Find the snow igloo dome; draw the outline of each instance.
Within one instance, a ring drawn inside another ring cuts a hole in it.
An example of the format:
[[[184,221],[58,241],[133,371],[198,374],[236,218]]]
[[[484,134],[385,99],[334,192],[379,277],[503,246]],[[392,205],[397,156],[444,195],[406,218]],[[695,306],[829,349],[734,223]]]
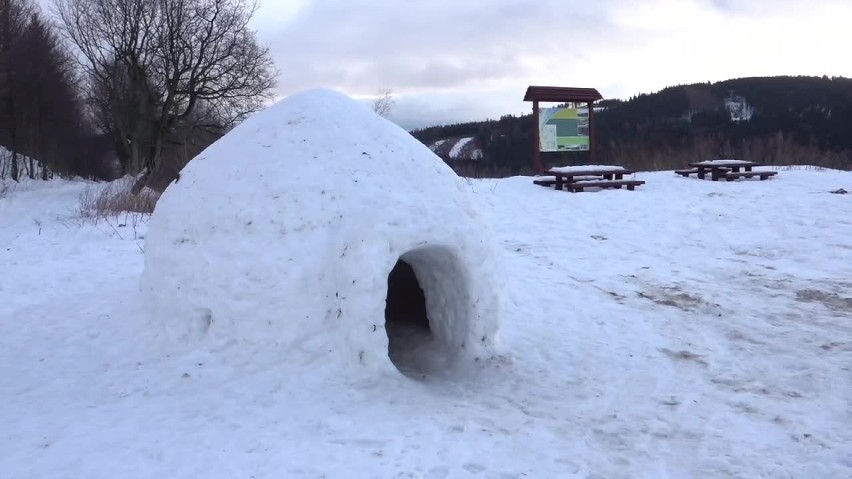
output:
[[[493,356],[500,312],[501,275],[491,233],[475,208],[466,183],[425,146],[403,130],[355,100],[332,90],[318,89],[295,94],[248,118],[188,163],[177,182],[170,185],[160,199],[151,220],[145,244],[145,264],[141,285],[156,325],[172,339],[188,341],[211,337],[271,345],[286,354],[308,355],[318,361],[362,368],[397,369],[408,375],[438,373]]]

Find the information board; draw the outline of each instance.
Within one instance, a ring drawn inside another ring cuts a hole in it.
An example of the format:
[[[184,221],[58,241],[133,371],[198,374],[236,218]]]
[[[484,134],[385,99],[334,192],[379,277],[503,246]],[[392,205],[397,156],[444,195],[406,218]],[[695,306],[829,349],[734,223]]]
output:
[[[579,107],[575,105],[550,108],[542,108],[539,113],[540,151],[545,152],[568,151],[588,151],[590,146],[589,131],[589,114],[588,107]]]

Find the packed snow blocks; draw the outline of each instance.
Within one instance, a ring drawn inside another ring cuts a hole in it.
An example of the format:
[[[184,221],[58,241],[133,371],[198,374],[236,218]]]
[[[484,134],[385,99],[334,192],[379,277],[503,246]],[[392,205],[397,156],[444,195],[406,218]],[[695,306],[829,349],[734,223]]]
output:
[[[320,364],[371,371],[385,369],[418,375],[457,370],[493,356],[500,312],[501,278],[493,237],[474,206],[467,185],[447,165],[410,134],[349,97],[322,88],[291,96],[252,116],[192,160],[160,198],[146,237],[142,288],[152,308],[153,327],[161,328],[172,338],[183,342],[213,337],[277,349],[300,364]]]

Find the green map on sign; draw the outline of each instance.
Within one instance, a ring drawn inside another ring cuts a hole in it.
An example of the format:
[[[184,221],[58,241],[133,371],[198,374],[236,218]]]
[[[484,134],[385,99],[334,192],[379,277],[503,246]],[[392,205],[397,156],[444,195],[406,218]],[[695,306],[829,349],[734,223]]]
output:
[[[540,140],[540,151],[546,152],[561,151],[588,151],[590,143],[589,134],[589,123],[588,108],[564,107],[557,107],[553,108],[544,108],[540,110],[539,118]]]

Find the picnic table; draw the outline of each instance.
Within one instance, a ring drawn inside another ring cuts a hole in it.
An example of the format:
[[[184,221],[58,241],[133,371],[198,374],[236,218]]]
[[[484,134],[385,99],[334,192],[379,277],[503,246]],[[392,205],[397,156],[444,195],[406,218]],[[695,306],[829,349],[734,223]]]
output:
[[[692,174],[696,174],[698,178],[704,179],[709,172],[712,181],[717,181],[721,179],[728,181],[732,181],[738,178],[751,178],[757,176],[761,181],[777,174],[777,171],[754,171],[752,167],[764,165],[752,161],[729,159],[723,159],[721,160],[711,160],[689,163],[691,169],[685,170],[675,170],[676,174],[686,177]]]
[[[567,189],[573,192],[581,192],[586,188],[592,187],[603,188],[615,188],[619,189],[623,186],[632,191],[636,186],[646,183],[640,180],[625,180],[624,175],[636,173],[634,171],[619,166],[601,165],[579,165],[575,166],[553,167],[546,172],[548,176],[540,177],[534,180],[535,184],[546,187],[553,186],[557,190]]]

